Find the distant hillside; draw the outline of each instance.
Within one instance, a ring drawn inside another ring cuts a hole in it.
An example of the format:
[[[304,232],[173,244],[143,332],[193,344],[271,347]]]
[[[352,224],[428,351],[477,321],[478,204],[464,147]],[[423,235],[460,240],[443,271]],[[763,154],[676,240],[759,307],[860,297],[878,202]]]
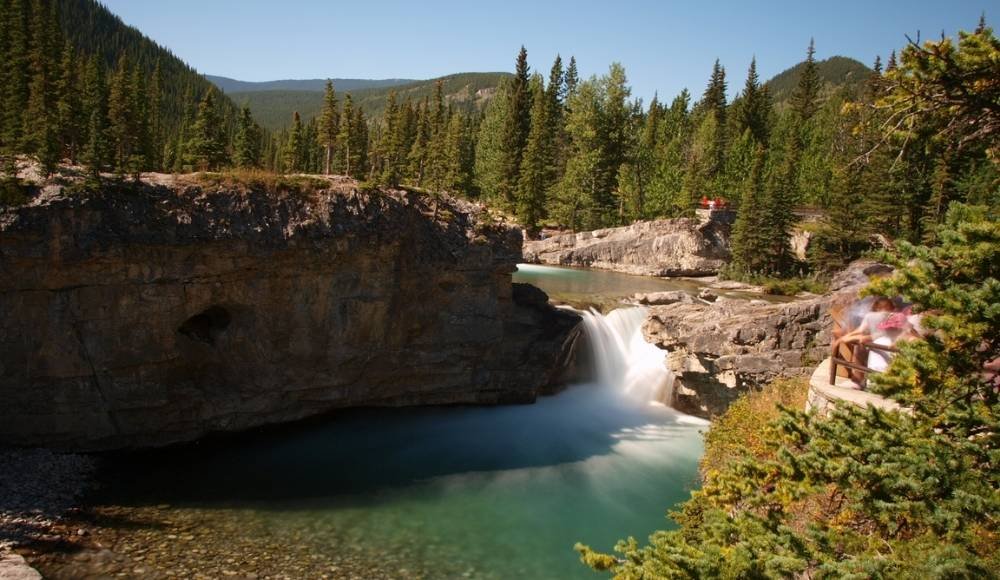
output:
[[[263,90],[228,93],[237,103],[249,105],[254,116],[261,125],[272,130],[279,130],[289,125],[294,112],[298,111],[304,120],[317,116],[322,108],[322,85],[318,91],[292,90]],[[440,77],[446,99],[455,106],[466,110],[481,108],[509,73],[491,72],[487,73],[462,73]],[[356,105],[360,105],[369,117],[378,117],[383,113],[386,99],[390,90],[396,91],[399,102],[416,101],[432,96],[438,78],[387,87],[367,88],[358,90],[345,88],[335,82],[335,87],[341,100],[345,92],[350,92]]]
[[[225,77],[205,74],[205,78],[227,93],[239,93],[265,91],[323,91],[327,79],[295,79],[255,82],[242,81]],[[394,86],[418,82],[416,79],[357,79],[333,78],[332,81],[339,90],[350,91]]]
[[[169,50],[160,46],[137,29],[128,25],[95,0],[54,1],[56,16],[65,35],[72,44],[84,54],[99,54],[110,68],[124,55],[130,63],[138,63],[147,75],[151,75],[158,61],[163,75],[163,111],[166,131],[169,135],[177,130],[185,114],[192,110],[211,85],[204,77],[177,57]],[[228,99],[224,97],[219,100],[224,116],[230,119],[235,113],[235,105]]]
[[[836,56],[817,62],[819,75],[824,85],[824,90],[828,92],[842,87],[846,87],[852,90],[864,82],[871,72],[870,68],[858,61],[847,57]],[[766,83],[774,102],[779,105],[789,100],[799,80],[805,63],[802,62],[778,74]]]

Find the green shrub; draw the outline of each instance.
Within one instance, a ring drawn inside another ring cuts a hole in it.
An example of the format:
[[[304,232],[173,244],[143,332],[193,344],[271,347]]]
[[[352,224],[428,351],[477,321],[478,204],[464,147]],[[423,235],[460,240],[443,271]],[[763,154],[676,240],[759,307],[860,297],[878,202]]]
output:
[[[705,452],[700,464],[701,472],[706,475],[717,472],[734,460],[749,457],[768,460],[773,457],[765,439],[767,426],[780,415],[780,407],[801,408],[805,405],[809,383],[804,379],[777,379],[759,391],[753,391],[742,396],[714,421],[705,436]]]

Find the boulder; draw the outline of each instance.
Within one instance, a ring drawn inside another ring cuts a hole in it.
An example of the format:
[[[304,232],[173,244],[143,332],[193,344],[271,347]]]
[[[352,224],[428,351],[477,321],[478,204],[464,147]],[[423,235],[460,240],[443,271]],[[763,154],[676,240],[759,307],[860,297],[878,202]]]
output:
[[[578,331],[579,316],[552,308],[539,290],[512,286],[511,275],[521,257],[521,231],[494,219],[480,206],[446,198],[436,199],[408,192],[361,190],[350,180],[337,180],[318,192],[278,191],[242,186],[162,185],[108,186],[97,192],[75,193],[50,188],[24,206],[0,209],[0,444],[91,450],[154,446],[195,439],[213,431],[231,431],[295,420],[348,406],[527,403],[558,384]]]
[[[690,294],[683,291],[677,290],[675,291],[670,291],[646,293],[636,293],[633,297],[633,301],[641,305],[663,305],[677,303],[691,303],[693,300]]]
[[[714,302],[720,297],[714,292],[708,288],[704,288],[699,292],[698,297],[700,299],[709,302]]]
[[[524,259],[531,263],[588,267],[649,276],[710,276],[716,274],[729,258],[729,240],[732,218],[732,212],[711,212],[700,218],[685,218],[637,222],[629,226],[585,232],[556,234],[542,240],[525,242]]]

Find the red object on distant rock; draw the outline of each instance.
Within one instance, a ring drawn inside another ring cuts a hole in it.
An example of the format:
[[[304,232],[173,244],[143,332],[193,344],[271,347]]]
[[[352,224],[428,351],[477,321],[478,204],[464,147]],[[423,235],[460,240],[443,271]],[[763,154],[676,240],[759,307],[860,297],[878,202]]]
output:
[[[700,206],[703,208],[707,208],[709,205],[709,201],[707,197],[703,195],[700,201]]]

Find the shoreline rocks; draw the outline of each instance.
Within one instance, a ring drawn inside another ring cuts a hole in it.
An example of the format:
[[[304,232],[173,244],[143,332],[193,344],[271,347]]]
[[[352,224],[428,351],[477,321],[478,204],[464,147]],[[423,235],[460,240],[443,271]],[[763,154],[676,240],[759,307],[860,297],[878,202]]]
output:
[[[628,226],[576,233],[557,234],[543,240],[527,241],[524,245],[524,260],[530,263],[587,267],[648,276],[688,276],[695,277],[715,275],[729,258],[729,239],[733,216],[732,212],[723,211],[699,212],[699,217],[637,222]]]
[[[64,540],[57,528],[62,525],[66,514],[77,507],[77,501],[91,486],[97,463],[95,458],[70,454],[58,454],[42,449],[0,449],[0,580],[33,580],[43,577],[14,550],[39,542],[55,545]],[[87,533],[81,528],[78,532]]]
[[[552,307],[540,296],[512,287],[511,275],[521,258],[521,233],[475,204],[399,191],[360,190],[355,182],[341,179],[318,191],[271,191],[255,187],[193,183],[109,185],[96,192],[71,192],[51,184],[25,206],[0,209],[0,399],[0,444],[87,451],[163,445],[196,439],[208,433],[293,421],[347,406],[528,403],[557,384],[577,334],[579,317]]]

